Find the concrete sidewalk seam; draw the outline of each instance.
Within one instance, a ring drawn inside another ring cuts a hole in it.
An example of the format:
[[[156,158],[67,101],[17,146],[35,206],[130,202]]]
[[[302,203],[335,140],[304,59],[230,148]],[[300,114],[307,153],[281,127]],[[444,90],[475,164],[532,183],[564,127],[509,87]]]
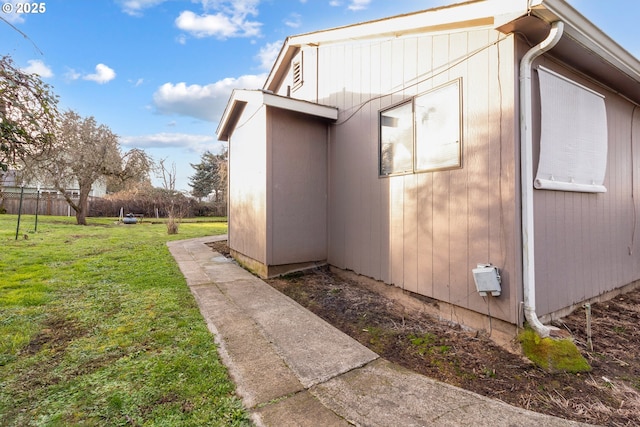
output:
[[[300,427],[398,426],[482,426],[557,427],[585,425],[518,408],[432,379],[401,367],[384,359],[231,261],[225,261],[220,254],[205,246],[207,242],[224,239],[218,236],[170,243],[169,247],[183,274],[218,348],[218,353],[236,386],[236,391],[257,426]]]

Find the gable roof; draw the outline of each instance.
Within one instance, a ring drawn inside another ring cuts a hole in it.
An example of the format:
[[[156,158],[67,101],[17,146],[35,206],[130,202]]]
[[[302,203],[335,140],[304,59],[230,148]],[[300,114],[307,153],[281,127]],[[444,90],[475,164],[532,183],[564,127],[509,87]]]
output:
[[[288,72],[288,65],[302,46],[319,46],[323,44],[388,37],[398,37],[418,33],[452,31],[465,28],[486,26],[497,29],[505,33],[521,32],[534,44],[546,37],[551,23],[558,20],[564,21],[566,35],[552,52],[575,67],[594,71],[593,76],[615,90],[623,92],[636,103],[640,103],[640,61],[623,48],[563,0],[475,0],[347,26],[287,37],[264,86],[265,90],[276,91]],[[600,60],[592,61],[594,54]]]
[[[399,37],[416,33],[447,31],[460,28],[482,26],[499,26],[520,16],[526,11],[527,0],[475,0],[461,3],[414,12],[361,23],[287,37],[263,88],[275,91],[287,71],[287,66],[300,47],[307,45],[317,46],[327,43],[335,43],[343,41],[372,39],[384,37]]]

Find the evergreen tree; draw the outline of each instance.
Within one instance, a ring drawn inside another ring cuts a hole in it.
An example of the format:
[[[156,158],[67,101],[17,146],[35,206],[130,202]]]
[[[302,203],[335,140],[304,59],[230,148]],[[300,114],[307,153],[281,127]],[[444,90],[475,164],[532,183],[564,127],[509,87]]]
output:
[[[221,154],[214,154],[207,150],[201,157],[199,164],[191,164],[196,173],[188,179],[190,179],[189,185],[192,189],[191,194],[200,200],[213,194],[215,201],[223,201],[226,193],[227,179],[227,150],[225,149]]]

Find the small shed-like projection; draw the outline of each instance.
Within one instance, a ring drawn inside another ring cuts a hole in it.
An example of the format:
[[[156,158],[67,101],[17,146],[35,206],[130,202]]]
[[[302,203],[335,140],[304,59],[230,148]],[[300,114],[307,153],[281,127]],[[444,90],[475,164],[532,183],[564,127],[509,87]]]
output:
[[[229,142],[229,216],[228,243],[234,257],[262,277],[269,277],[327,262],[327,160],[329,123],[337,119],[338,109],[281,96],[261,90],[234,90],[218,128],[218,140]]]

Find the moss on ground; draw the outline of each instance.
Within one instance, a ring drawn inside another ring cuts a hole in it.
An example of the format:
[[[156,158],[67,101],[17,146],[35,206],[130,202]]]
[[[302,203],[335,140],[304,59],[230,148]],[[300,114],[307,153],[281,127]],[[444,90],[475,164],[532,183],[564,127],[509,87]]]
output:
[[[591,370],[591,367],[587,361],[581,354],[573,341],[569,339],[554,339],[549,337],[541,338],[534,330],[527,328],[520,334],[519,339],[525,356],[541,368],[551,372],[565,372],[572,373],[587,372]]]

